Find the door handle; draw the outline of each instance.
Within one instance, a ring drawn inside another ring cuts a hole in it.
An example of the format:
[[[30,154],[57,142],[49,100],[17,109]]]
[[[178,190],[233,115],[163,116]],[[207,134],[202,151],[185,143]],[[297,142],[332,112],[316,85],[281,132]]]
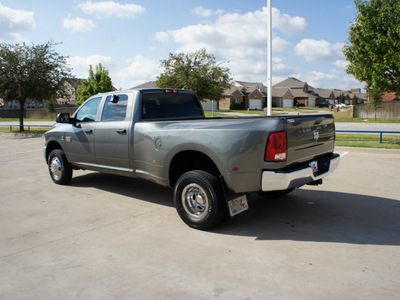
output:
[[[85,130],[84,132],[88,134],[92,134],[93,132],[93,130],[91,129],[89,130]]]
[[[120,129],[115,132],[122,134],[127,132],[126,129]]]

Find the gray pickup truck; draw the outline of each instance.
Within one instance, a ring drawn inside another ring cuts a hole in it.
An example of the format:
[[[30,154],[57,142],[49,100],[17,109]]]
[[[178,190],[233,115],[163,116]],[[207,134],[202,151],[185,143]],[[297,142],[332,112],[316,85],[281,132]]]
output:
[[[77,169],[90,170],[150,180],[165,186],[173,187],[174,203],[177,211],[182,220],[191,227],[204,230],[219,223],[227,215],[234,216],[248,208],[247,195],[255,192],[266,197],[280,196],[306,184],[317,185],[338,166],[340,156],[334,153],[335,129],[333,116],[329,114],[314,115],[226,118],[206,118],[198,97],[193,91],[170,89],[140,89],[100,94],[93,96],[77,109],[73,116],[63,113],[58,115],[54,127],[45,134],[44,154],[52,180],[58,184],[68,184],[72,178],[72,172]]]

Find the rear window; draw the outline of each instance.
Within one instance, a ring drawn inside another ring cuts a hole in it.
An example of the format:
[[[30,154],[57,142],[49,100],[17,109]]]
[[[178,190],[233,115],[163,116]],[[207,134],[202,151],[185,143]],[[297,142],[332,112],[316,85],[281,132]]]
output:
[[[142,93],[142,119],[158,119],[189,118],[203,117],[203,114],[201,106],[194,94],[180,93]]]

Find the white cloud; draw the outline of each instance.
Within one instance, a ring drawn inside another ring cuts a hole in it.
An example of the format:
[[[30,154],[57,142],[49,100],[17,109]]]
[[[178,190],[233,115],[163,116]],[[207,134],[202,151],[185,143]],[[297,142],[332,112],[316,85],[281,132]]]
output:
[[[89,19],[85,19],[81,18],[78,17],[73,19],[71,18],[71,14],[68,15],[68,16],[63,19],[63,28],[70,30],[74,33],[83,32],[92,32],[95,27],[95,25],[93,21]]]
[[[285,64],[284,58],[278,57],[273,57],[272,62],[272,71],[274,76],[278,76],[285,75],[293,73],[294,69],[293,67],[286,63]]]
[[[212,53],[221,61],[231,61],[227,67],[231,70],[231,75],[238,80],[251,80],[265,76],[267,72],[266,68],[267,50],[267,8],[265,7],[260,10],[244,13],[223,13],[217,17],[215,21],[210,23],[193,25],[184,27],[174,30],[159,32],[155,34],[155,39],[160,42],[176,42],[179,46],[176,52],[193,52],[202,48],[206,48],[207,52]],[[298,17],[292,17],[286,14],[281,14],[278,9],[273,9],[274,17],[273,15],[274,28],[278,28],[282,32],[289,35],[302,34],[307,31],[307,24],[304,18]],[[286,51],[292,44],[280,36],[274,31],[273,34],[273,49],[274,53]],[[282,63],[274,66],[274,70],[280,74],[292,70],[288,65]],[[204,15],[209,14],[209,12],[200,7],[198,13],[203,11]]]
[[[81,56],[73,56],[68,59],[68,63],[73,69],[72,73],[78,78],[87,78],[89,74],[89,65],[92,65],[94,69],[100,62],[107,69],[108,69],[114,85],[117,89],[122,88],[126,89],[150,81],[155,80],[158,75],[161,74],[160,65],[160,61],[156,59],[139,55],[127,61],[124,67],[118,67],[117,62],[113,57],[97,54],[85,57]]]
[[[223,49],[219,52],[224,52],[228,48],[254,48],[266,47],[267,43],[267,10],[265,7],[261,10],[244,14],[234,13],[226,13],[219,16],[215,22],[208,24],[200,24],[183,27],[179,29],[159,32],[154,37],[160,42],[164,42],[172,39],[173,41],[182,45],[181,49],[189,51],[197,50],[200,46],[209,49]],[[274,9],[274,15],[276,19],[274,26],[284,32],[292,34],[298,34],[306,32],[307,24],[303,18],[297,17],[291,17],[285,14],[280,14],[279,10]],[[275,51],[283,51],[291,44],[274,33],[273,47]]]
[[[272,7],[272,27],[277,28],[281,31],[290,36],[301,35],[305,35],[308,30],[308,25],[306,21],[303,17],[295,16],[293,17],[287,14],[281,14],[280,10]]]
[[[94,2],[88,1],[79,4],[78,6],[84,13],[92,15],[102,19],[107,18],[115,17],[125,19],[131,19],[136,17],[139,15],[144,14],[146,10],[143,6],[134,4],[121,4],[117,2],[112,1]]]
[[[162,43],[167,42],[170,40],[170,34],[167,32],[157,32],[155,35],[155,40],[157,40],[157,41]]]
[[[290,75],[305,82],[306,82],[310,85],[317,88],[335,88],[343,90],[349,90],[352,88],[364,88],[362,83],[358,81],[351,75],[346,74],[344,70],[338,69],[332,69],[326,72],[316,71],[316,70]]]
[[[95,55],[87,56],[88,57],[77,56],[73,56],[68,59],[68,63],[73,69],[72,73],[79,78],[87,78],[89,74],[89,65],[92,65],[95,70],[96,65],[100,63],[107,69],[111,72],[114,68],[116,64],[115,59],[111,57],[98,54]]]
[[[287,50],[291,45],[289,42],[281,38],[275,34],[273,34],[272,43],[273,52],[274,51],[281,52]]]
[[[117,87],[130,88],[146,82],[156,80],[156,77],[161,74],[160,63],[159,61],[153,58],[146,57],[139,55],[132,59],[127,62],[127,67],[121,69],[117,72],[116,77]]]
[[[34,13],[22,10],[16,10],[3,6],[0,2],[0,40],[11,41],[20,40],[21,38],[20,34],[34,30],[36,26],[34,18]]]
[[[191,10],[192,13],[196,15],[199,15],[206,18],[210,17],[214,15],[219,15],[224,13],[224,10],[219,9],[214,11],[215,10],[210,9],[206,9],[201,6],[197,6]]]
[[[258,74],[266,72],[267,23],[267,8],[262,8],[264,9],[242,14],[238,13],[226,13],[219,15],[217,19],[213,23],[205,24],[200,24],[183,27],[179,29],[159,32],[155,35],[155,39],[160,42],[172,41],[181,45],[177,50],[179,52],[192,52],[204,47],[209,52],[215,54],[220,60],[228,60],[232,62],[229,66],[233,76],[247,70],[245,74]],[[306,32],[307,28],[307,24],[303,18],[297,17],[291,17],[285,14],[280,14],[280,10],[274,9],[274,15],[276,19],[274,27],[279,29],[283,32],[290,34],[297,34]],[[290,45],[290,43],[275,33],[273,35],[273,51],[279,52],[287,50]]]
[[[324,82],[327,82],[331,84],[332,82],[337,80],[338,78],[338,74],[332,72],[326,73],[318,71],[311,71],[302,76],[306,77],[306,81],[312,86],[317,87],[325,86]]]
[[[342,69],[346,69],[349,64],[349,62],[343,59],[338,59],[340,60],[337,60],[334,62],[335,66],[340,67]]]
[[[344,45],[343,43],[338,43],[332,44],[325,40],[304,39],[295,46],[295,51],[296,55],[303,56],[305,57],[307,61],[322,61],[335,62],[343,59],[343,54],[340,52]]]

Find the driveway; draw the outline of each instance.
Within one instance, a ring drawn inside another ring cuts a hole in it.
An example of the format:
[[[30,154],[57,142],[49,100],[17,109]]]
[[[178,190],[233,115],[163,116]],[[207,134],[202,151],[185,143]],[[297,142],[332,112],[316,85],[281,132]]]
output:
[[[0,299],[298,299],[397,299],[400,292],[400,190],[398,182],[400,151],[336,149],[342,156],[341,165],[333,175],[327,178],[322,186],[302,188],[278,200],[267,201],[255,195],[249,197],[250,210],[208,232],[197,231],[186,226],[178,217],[173,206],[172,191],[149,182],[90,172],[76,171],[71,186],[58,186],[51,182],[42,153],[43,138],[19,138],[0,135]]]

